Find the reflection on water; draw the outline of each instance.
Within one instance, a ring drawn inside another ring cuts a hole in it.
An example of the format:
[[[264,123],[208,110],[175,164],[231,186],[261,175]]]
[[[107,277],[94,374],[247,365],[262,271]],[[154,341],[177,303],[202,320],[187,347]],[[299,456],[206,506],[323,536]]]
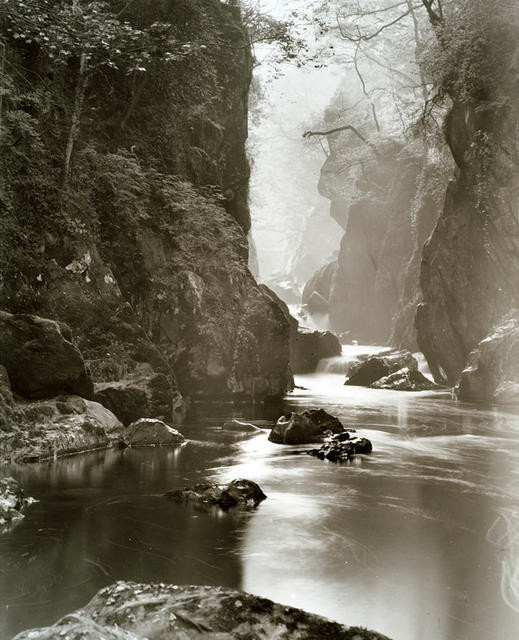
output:
[[[298,377],[297,383],[307,388],[292,394],[287,410],[318,405],[339,416],[345,424],[363,431],[374,443],[374,453],[340,466],[300,454],[297,448],[270,444],[267,430],[245,435],[222,428],[228,408],[205,409],[203,418],[185,431],[192,440],[178,449],[106,451],[10,470],[40,502],[31,507],[24,521],[10,534],[0,537],[0,628],[7,628],[6,639],[23,627],[45,624],[84,603],[97,589],[118,579],[215,584],[237,587],[334,618],[345,623],[372,627],[398,640],[509,640],[519,635],[519,414],[504,410],[483,409],[454,402],[447,393],[406,393],[343,387],[343,375],[317,374]],[[207,479],[224,481],[241,476],[259,482],[269,498],[252,514],[235,515],[194,509],[172,503],[160,497],[164,491]]]

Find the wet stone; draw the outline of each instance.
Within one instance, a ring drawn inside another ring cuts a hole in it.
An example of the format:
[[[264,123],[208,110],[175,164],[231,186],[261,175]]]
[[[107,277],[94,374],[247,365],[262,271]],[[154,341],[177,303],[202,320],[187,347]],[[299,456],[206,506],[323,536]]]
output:
[[[247,510],[255,507],[267,497],[256,482],[244,479],[236,479],[226,485],[210,484],[198,484],[190,487],[168,492],[164,496],[177,502],[192,502],[204,505],[215,505],[225,510],[232,508],[236,508],[240,510]]]
[[[346,432],[328,437],[320,448],[311,450],[306,453],[322,460],[326,459],[335,462],[344,462],[349,460],[359,454],[370,454],[372,451],[372,442],[366,438],[360,437],[355,437],[351,438],[349,433]]]

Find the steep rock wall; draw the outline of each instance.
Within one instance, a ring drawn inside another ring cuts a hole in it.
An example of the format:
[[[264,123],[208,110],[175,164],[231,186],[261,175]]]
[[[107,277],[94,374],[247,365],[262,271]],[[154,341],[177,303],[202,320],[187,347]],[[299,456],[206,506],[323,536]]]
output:
[[[500,15],[499,6],[489,17],[485,29],[487,48],[481,58],[469,62],[476,66],[475,77],[478,83],[472,92],[462,92],[455,87],[450,91],[453,102],[445,123],[445,136],[457,166],[455,174],[448,187],[442,213],[431,237],[424,248],[420,278],[423,300],[416,317],[419,344],[428,361],[436,380],[456,384],[471,352],[492,327],[512,308],[517,306],[519,298],[519,173],[518,138],[519,123],[517,71],[519,67],[518,28],[512,14]],[[466,57],[475,51],[467,48]]]
[[[170,39],[180,52],[169,63],[152,57],[146,73],[129,75],[107,68],[91,73],[85,93],[81,119],[66,185],[63,181],[62,162],[77,85],[79,61],[71,57],[64,68],[54,67],[39,46],[10,40],[7,55],[17,70],[9,79],[9,92],[4,100],[2,154],[9,158],[8,169],[2,172],[2,306],[12,312],[28,312],[68,322],[97,382],[121,380],[144,365],[153,379],[162,375],[161,388],[169,388],[170,405],[166,413],[182,411],[182,396],[257,399],[281,396],[290,380],[288,369],[288,325],[276,304],[261,292],[247,268],[249,216],[247,201],[249,169],[245,154],[247,130],[247,100],[251,69],[249,45],[237,9],[214,0],[137,2],[111,2],[114,13],[122,10],[135,29],[158,23],[166,23]]]
[[[304,295],[307,303],[314,291],[329,301],[328,307],[331,328],[363,343],[389,344],[399,348],[416,349],[414,317],[419,297],[418,274],[422,247],[439,214],[441,189],[429,189],[430,185],[444,180],[444,169],[438,157],[424,155],[419,147],[413,148],[394,143],[382,144],[377,155],[360,170],[356,167],[346,170],[352,150],[350,140],[342,134],[330,138],[331,154],[321,171],[320,192],[331,200],[330,214],[345,228],[335,270],[331,267],[316,274],[306,287]]]

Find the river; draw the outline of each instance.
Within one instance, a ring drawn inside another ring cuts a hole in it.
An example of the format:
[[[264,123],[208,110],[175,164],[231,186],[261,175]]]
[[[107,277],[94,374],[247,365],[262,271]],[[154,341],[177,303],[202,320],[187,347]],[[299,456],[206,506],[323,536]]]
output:
[[[0,628],[7,639],[23,628],[45,625],[86,602],[98,589],[119,579],[173,583],[217,584],[242,589],[315,612],[347,624],[368,626],[397,640],[507,640],[519,637],[519,411],[460,404],[444,392],[412,393],[344,387],[344,375],[323,372],[296,377],[300,388],[286,398],[286,410],[321,406],[372,440],[374,452],[341,466],[298,453],[296,448],[270,444],[267,429],[246,435],[221,426],[229,416],[251,417],[235,408],[215,406],[183,429],[190,442],[176,449],[107,450],[2,470],[3,475],[13,474],[38,501],[28,508],[25,519],[11,532],[0,536]],[[165,491],[206,480],[225,481],[241,476],[258,482],[269,497],[253,513],[233,514],[175,504],[161,497]]]

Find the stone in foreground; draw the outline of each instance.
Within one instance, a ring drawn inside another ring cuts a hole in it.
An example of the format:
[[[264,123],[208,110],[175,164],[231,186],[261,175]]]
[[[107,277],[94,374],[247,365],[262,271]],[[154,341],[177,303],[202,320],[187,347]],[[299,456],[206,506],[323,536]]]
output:
[[[261,489],[255,482],[244,479],[236,479],[226,485],[210,484],[198,484],[191,487],[177,490],[165,493],[165,496],[178,502],[193,502],[205,505],[216,505],[225,510],[236,507],[241,510],[247,510],[255,507],[267,497]]]
[[[54,640],[58,638],[100,640],[253,640],[389,640],[386,636],[358,627],[347,627],[318,616],[250,594],[220,587],[204,586],[178,586],[159,584],[140,584],[128,582],[119,582],[101,590],[84,608],[66,616],[50,627],[25,631],[17,635],[14,640]]]
[[[124,433],[124,437],[129,446],[135,447],[152,446],[164,446],[180,444],[186,440],[183,435],[175,429],[169,426],[161,420],[150,418],[141,418],[128,426]]]
[[[311,409],[304,411],[300,414],[293,412],[287,415],[281,416],[272,430],[269,436],[269,441],[279,444],[306,444],[323,441],[324,437],[333,433],[342,433],[344,429],[343,425],[336,417],[332,416],[322,409]]]
[[[413,355],[408,350],[401,350],[372,356],[364,361],[350,367],[348,379],[346,380],[345,385],[356,386],[364,386],[369,387],[375,382],[383,378],[404,368],[411,370],[418,370],[418,364]]]
[[[405,367],[396,372],[382,378],[371,384],[371,388],[402,391],[426,391],[439,389],[440,387],[427,378],[417,369]]]
[[[479,402],[493,402],[505,404],[519,404],[519,311],[515,310],[509,314],[480,342],[475,350],[470,354],[467,366],[461,375],[461,380],[459,386],[459,397],[464,400]]]
[[[63,393],[76,394],[89,399],[93,391],[93,383],[86,369],[81,352],[71,341],[72,337],[70,330],[65,324],[31,315],[15,314],[0,311],[0,363],[6,367],[13,391],[26,398],[46,398]]]
[[[317,457],[322,460],[326,459],[335,462],[344,462],[351,459],[358,454],[370,454],[372,451],[372,442],[366,438],[355,437],[351,438],[348,432],[344,432],[327,438],[324,444],[318,449],[314,449],[308,452],[308,454]]]

